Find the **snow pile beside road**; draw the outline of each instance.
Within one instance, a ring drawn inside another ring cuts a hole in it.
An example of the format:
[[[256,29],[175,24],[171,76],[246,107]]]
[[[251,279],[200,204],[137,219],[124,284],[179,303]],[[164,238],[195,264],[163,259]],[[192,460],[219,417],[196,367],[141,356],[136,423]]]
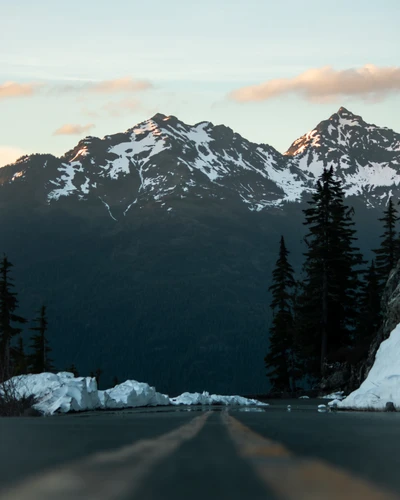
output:
[[[110,389],[103,391],[98,390],[95,377],[76,377],[70,372],[61,372],[57,374],[46,373],[16,376],[4,383],[9,385],[15,393],[16,397],[20,397],[33,395],[38,402],[33,406],[44,415],[51,415],[57,412],[66,413],[73,411],[83,411],[101,409],[118,409],[135,407],[167,405],[215,405],[268,406],[268,404],[238,396],[231,396],[211,395],[207,392],[199,393],[184,393],[179,397],[170,399],[167,395],[156,392],[155,388],[146,383],[129,380]]]
[[[100,407],[101,405],[98,393],[96,380],[91,377],[79,377],[75,378],[73,374],[68,372],[61,372],[57,374],[47,373],[24,375],[14,377],[5,383],[14,391],[17,397],[21,397],[33,395],[39,401],[33,407],[45,415],[50,415],[58,411],[65,413],[71,411],[75,411],[92,410]]]
[[[109,409],[125,408],[130,407],[147,406],[170,405],[169,397],[163,394],[156,392],[155,388],[148,385],[147,383],[143,383],[132,380],[128,380],[110,389],[103,391],[99,391],[102,404],[102,408]]]
[[[179,396],[170,399],[172,405],[226,405],[257,406],[268,406],[268,404],[252,399],[245,398],[237,395],[231,396],[225,396],[213,394],[211,395],[206,391],[202,393],[192,393],[186,392]]]
[[[337,392],[326,395],[320,397],[322,398],[320,399],[340,400],[339,401],[344,399],[345,398],[344,391],[339,391]]]
[[[359,388],[342,401],[335,401],[338,408],[362,409],[377,409],[381,410],[385,408],[387,402],[393,402],[396,408],[400,408],[400,323],[391,333],[388,339],[382,342],[377,352],[374,364],[369,373],[366,379]]]

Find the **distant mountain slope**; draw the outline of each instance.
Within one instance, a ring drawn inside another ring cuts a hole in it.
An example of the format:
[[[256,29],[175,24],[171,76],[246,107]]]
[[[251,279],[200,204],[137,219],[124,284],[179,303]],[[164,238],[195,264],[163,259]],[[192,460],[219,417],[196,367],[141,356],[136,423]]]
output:
[[[53,203],[66,198],[101,203],[113,219],[120,219],[135,205],[141,206],[154,202],[171,211],[170,200],[192,197],[236,200],[257,211],[280,205],[286,202],[298,202],[311,191],[324,166],[333,166],[344,182],[347,195],[361,196],[367,205],[374,206],[385,203],[388,197],[397,190],[400,180],[400,135],[388,129],[370,125],[343,108],[323,122],[314,129],[295,141],[283,156],[271,147],[250,142],[223,125],[216,126],[206,121],[193,126],[187,125],[175,118],[159,114],[123,133],[107,136],[103,138],[87,137],[60,159],[47,155],[34,155],[24,157],[12,165],[0,169],[0,183],[4,185],[8,183],[26,184],[37,199],[40,194],[46,202]]]
[[[368,255],[376,246],[381,224],[377,220],[390,194],[399,195],[399,134],[366,123],[341,107],[338,113],[295,142],[284,156],[270,146],[251,143],[225,126],[203,122],[191,127],[173,117],[158,114],[123,133],[97,138],[88,136],[62,157],[39,154],[28,156],[0,169],[0,252],[6,252],[13,263],[16,288],[20,295],[21,313],[31,318],[44,301],[48,305],[50,336],[57,368],[64,369],[74,362],[85,375],[99,367],[105,371],[101,381],[109,387],[114,376],[144,380],[173,395],[185,390],[227,393],[257,393],[268,389],[263,360],[267,347],[270,316],[268,288],[281,234],[285,236],[294,268],[299,269],[302,261],[303,208],[324,165],[332,165],[344,180],[349,203],[355,206],[361,249]]]

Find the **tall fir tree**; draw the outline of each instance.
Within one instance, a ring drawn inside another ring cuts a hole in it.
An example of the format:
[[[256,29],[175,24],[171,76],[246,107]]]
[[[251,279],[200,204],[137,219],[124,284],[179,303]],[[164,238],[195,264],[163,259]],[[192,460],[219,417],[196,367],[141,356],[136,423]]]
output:
[[[34,373],[50,372],[54,371],[53,361],[49,356],[51,349],[46,335],[48,326],[48,323],[46,311],[46,306],[43,305],[38,312],[38,317],[33,321],[37,324],[29,329],[36,332],[31,338],[31,345],[32,353],[29,357],[29,372]]]
[[[13,367],[11,353],[11,349],[12,339],[21,333],[22,329],[17,326],[26,322],[24,318],[16,314],[18,303],[17,294],[12,291],[14,286],[12,278],[10,276],[10,270],[13,266],[5,254],[0,265],[0,380],[6,380],[13,375]]]
[[[280,242],[279,256],[272,274],[273,282],[269,289],[272,293],[272,301],[270,305],[273,311],[273,319],[269,338],[270,342],[269,351],[264,359],[267,370],[267,375],[270,380],[273,389],[281,391],[284,390],[295,390],[296,384],[296,358],[294,338],[293,309],[293,295],[296,284],[294,277],[293,278],[294,271],[288,260],[289,251],[286,248],[284,239],[282,235]]]
[[[20,375],[28,373],[28,357],[25,352],[23,338],[20,336],[15,346],[11,348],[11,356],[13,368],[13,375]]]
[[[381,291],[378,274],[377,275],[374,259],[365,275],[361,289],[360,296],[359,319],[355,337],[355,344],[362,347],[364,346],[367,350],[372,340],[377,333],[381,325],[382,320],[381,309]]]
[[[390,198],[386,209],[383,213],[383,217],[379,219],[383,224],[384,231],[381,237],[381,243],[379,248],[373,251],[376,255],[376,271],[381,289],[383,288],[389,276],[390,272],[395,266],[399,257],[399,242],[397,235],[396,224],[399,219],[398,212],[392,198]]]
[[[305,223],[309,231],[305,238],[307,248],[303,270],[305,276],[299,303],[300,320],[299,325],[299,333],[303,356],[307,366],[308,375],[318,379],[323,373],[325,363],[328,357],[334,357],[337,350],[350,344],[356,324],[361,267],[364,262],[359,250],[354,244],[356,240],[353,218],[353,210],[344,204],[344,195],[341,182],[334,177],[333,167],[324,170],[316,186],[316,191],[309,202],[310,207],[304,210]]]

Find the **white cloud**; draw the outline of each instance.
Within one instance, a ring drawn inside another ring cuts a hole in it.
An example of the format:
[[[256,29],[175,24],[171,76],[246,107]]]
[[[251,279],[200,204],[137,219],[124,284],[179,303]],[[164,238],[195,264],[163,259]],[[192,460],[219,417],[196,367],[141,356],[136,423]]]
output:
[[[53,135],[80,135],[85,133],[95,127],[95,125],[91,123],[89,124],[84,125],[74,124],[65,124],[63,125],[54,132]]]
[[[372,101],[381,100],[393,93],[400,92],[400,67],[379,67],[369,64],[359,68],[352,68],[338,71],[329,66],[320,68],[310,69],[292,78],[273,79],[260,84],[241,88],[229,93],[229,99],[240,102],[263,101],[287,94],[296,94],[309,101],[318,102],[336,101],[348,97],[355,97],[360,99]]]
[[[14,162],[20,157],[25,154],[26,154],[26,152],[19,148],[17,148],[9,146],[4,146],[0,145],[0,167],[2,167],[6,165]]]

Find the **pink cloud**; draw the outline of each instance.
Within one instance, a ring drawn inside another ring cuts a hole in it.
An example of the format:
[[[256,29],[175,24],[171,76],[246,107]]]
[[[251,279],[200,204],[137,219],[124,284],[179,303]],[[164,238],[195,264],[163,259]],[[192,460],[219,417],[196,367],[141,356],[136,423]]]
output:
[[[74,124],[65,124],[63,125],[54,132],[53,135],[80,135],[85,133],[95,127],[95,125],[91,123],[91,124],[84,125]]]
[[[23,84],[11,81],[8,81],[0,85],[0,99],[3,99],[15,97],[22,97],[31,96],[35,94],[40,87],[40,85],[36,83],[25,83]]]
[[[229,99],[239,102],[264,101],[283,95],[292,94],[299,95],[308,101],[319,102],[329,102],[339,100],[345,97],[355,97],[369,101],[381,100],[390,94],[400,92],[400,67],[379,67],[369,64],[359,68],[352,68],[338,71],[328,66],[308,70],[292,78],[273,79],[260,84],[241,88],[229,93]]]
[[[152,88],[152,84],[146,80],[138,80],[128,77],[117,79],[107,80],[95,83],[87,84],[86,89],[91,92],[106,93],[136,92],[146,90]]]

